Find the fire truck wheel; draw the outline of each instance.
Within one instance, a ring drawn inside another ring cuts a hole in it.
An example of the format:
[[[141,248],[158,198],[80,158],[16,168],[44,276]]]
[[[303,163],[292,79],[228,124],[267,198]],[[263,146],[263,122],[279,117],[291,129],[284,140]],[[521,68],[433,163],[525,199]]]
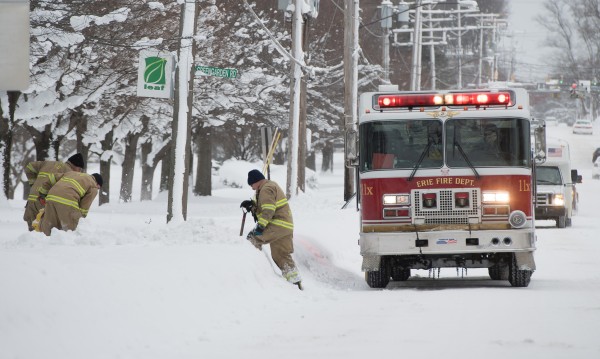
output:
[[[393,281],[405,281],[409,279],[411,275],[411,271],[410,268],[394,267],[392,269],[391,277]]]
[[[509,278],[509,267],[506,265],[500,265],[496,264],[488,268],[488,272],[491,279],[494,280],[508,280]]]
[[[365,271],[365,279],[370,288],[385,288],[388,284],[390,280],[390,269],[387,262],[385,258],[381,258],[379,271]]]
[[[566,226],[566,216],[559,216],[556,221],[556,226],[559,228],[565,228]]]
[[[378,271],[369,271],[365,272],[365,278],[368,285],[372,288],[385,288],[388,284],[390,280],[390,277],[388,273],[385,273],[385,271],[380,270]]]
[[[508,279],[512,287],[526,287],[529,285],[532,273],[534,273],[530,270],[522,270],[518,269],[516,262],[516,258],[513,254],[509,268],[509,275]]]

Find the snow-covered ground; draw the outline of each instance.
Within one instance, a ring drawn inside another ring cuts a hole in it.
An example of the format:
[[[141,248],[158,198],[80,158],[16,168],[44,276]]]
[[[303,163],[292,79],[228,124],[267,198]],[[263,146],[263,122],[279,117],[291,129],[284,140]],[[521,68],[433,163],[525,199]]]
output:
[[[552,221],[538,222],[537,269],[528,288],[513,288],[506,282],[490,280],[485,270],[469,270],[467,278],[458,278],[454,269],[442,269],[440,279],[428,279],[428,271],[414,271],[410,281],[392,283],[384,290],[369,289],[360,270],[361,260],[357,243],[358,217],[353,205],[342,211],[343,199],[341,153],[336,158],[335,172],[315,174],[319,186],[291,200],[295,223],[295,257],[304,278],[305,292],[283,281],[266,253],[261,253],[239,236],[241,217],[240,202],[253,194],[249,187],[229,188],[216,184],[212,197],[190,197],[188,221],[178,226],[166,224],[166,195],[161,194],[152,202],[119,204],[115,197],[109,205],[93,208],[76,232],[58,232],[50,237],[28,232],[22,219],[23,200],[0,204],[0,358],[86,359],[123,358],[336,358],[411,357],[422,356],[438,358],[600,358],[600,300],[600,214],[600,181],[591,179],[591,153],[600,143],[597,136],[571,135],[569,127],[550,127],[550,135],[565,137],[571,144],[575,166],[585,178],[580,190],[580,210],[571,228],[557,229]],[[251,164],[242,163],[224,167],[221,176],[243,184]],[[286,169],[274,167],[272,177],[284,186]],[[252,228],[252,221],[248,219],[244,234]]]

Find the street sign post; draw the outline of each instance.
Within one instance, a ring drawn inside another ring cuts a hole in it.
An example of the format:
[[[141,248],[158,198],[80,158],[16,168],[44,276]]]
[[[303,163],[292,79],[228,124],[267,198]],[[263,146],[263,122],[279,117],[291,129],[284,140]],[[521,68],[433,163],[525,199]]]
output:
[[[195,66],[196,74],[202,76],[211,76],[227,78],[236,78],[238,74],[238,70],[230,68],[221,68],[205,66]]]

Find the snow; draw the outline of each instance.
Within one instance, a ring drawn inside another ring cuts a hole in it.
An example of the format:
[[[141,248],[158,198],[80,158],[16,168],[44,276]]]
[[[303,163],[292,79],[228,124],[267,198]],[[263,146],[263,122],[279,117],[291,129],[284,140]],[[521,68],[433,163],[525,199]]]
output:
[[[74,16],[70,18],[70,23],[72,27],[75,31],[80,31],[94,24],[100,25],[109,24],[113,21],[122,22],[126,21],[130,11],[132,11],[128,8],[121,8],[101,17],[92,15],[78,16]]]
[[[465,279],[458,278],[454,269],[441,269],[441,279],[428,279],[428,271],[413,271],[413,277],[406,282],[393,282],[384,290],[369,289],[360,270],[361,260],[357,243],[358,217],[354,204],[343,210],[343,170],[341,153],[336,153],[334,172],[316,174],[319,186],[290,200],[295,222],[295,259],[303,276],[304,292],[285,282],[266,253],[261,253],[239,236],[241,217],[240,202],[254,194],[245,182],[247,170],[261,165],[239,162],[226,165],[213,178],[213,197],[190,197],[187,222],[166,224],[167,194],[157,194],[152,202],[118,203],[119,167],[113,167],[111,203],[98,207],[97,202],[75,232],[54,232],[51,237],[28,232],[22,218],[23,200],[13,200],[0,204],[0,358],[103,358],[338,358],[351,359],[393,356],[516,358],[599,358],[600,350],[597,334],[600,327],[600,272],[597,267],[600,250],[598,213],[600,209],[600,181],[591,179],[591,153],[600,143],[597,136],[572,135],[570,128],[561,125],[549,129],[551,135],[570,141],[574,165],[584,177],[580,190],[580,210],[569,229],[556,229],[552,221],[538,221],[537,269],[528,288],[513,288],[506,282],[489,280],[486,270],[469,270]],[[285,165],[272,168],[272,178],[285,186]],[[223,179],[241,184],[240,189],[222,185]],[[244,235],[252,228],[252,220],[247,218]]]

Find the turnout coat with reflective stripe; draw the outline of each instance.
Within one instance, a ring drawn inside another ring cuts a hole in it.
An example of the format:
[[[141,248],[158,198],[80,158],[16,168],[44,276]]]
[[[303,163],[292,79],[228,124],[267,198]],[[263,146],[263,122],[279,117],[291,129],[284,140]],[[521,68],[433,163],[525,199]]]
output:
[[[43,187],[45,183],[49,182],[51,186],[57,182],[56,175],[65,173],[73,170],[69,164],[58,161],[37,161],[28,163],[25,169],[25,173],[31,186],[28,198],[28,201],[37,201],[38,196],[47,194],[47,189]]]
[[[265,228],[263,235],[259,237],[263,242],[268,243],[287,237],[291,239],[293,235],[293,220],[291,210],[284,192],[275,182],[267,180],[256,192],[257,205],[256,212],[259,225]]]
[[[45,185],[53,186],[57,182],[56,175],[61,174],[73,170],[70,164],[57,161],[37,161],[28,163],[25,167],[25,173],[28,179],[30,186],[30,191],[27,200],[24,213],[23,218],[28,224],[29,230],[33,230],[32,223],[35,219],[38,213],[43,206],[38,200],[39,195],[46,196],[49,187]]]
[[[44,187],[50,188],[46,197],[46,202],[52,202],[62,204],[72,209],[78,210],[85,218],[98,192],[97,184],[93,176],[88,174],[74,171],[56,175],[57,181],[55,185],[51,186],[46,183]]]
[[[40,221],[40,228],[47,236],[51,235],[52,228],[57,228],[63,230],[75,230],[81,217],[86,217],[89,210],[98,192],[97,185],[94,177],[88,174],[73,171],[63,174],[57,175],[58,182],[50,188],[46,197],[46,205],[44,214]]]

